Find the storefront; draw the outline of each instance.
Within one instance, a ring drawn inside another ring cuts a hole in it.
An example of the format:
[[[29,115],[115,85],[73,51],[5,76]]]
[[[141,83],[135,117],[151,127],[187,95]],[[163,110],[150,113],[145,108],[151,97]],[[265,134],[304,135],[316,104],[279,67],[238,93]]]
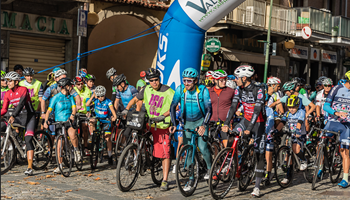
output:
[[[308,47],[295,45],[293,49],[290,49],[290,54],[289,73],[289,80],[295,77],[297,77],[304,78],[306,81],[307,77],[307,62],[309,54]]]
[[[335,83],[337,71],[337,52],[331,51],[321,50],[322,72],[322,74],[325,76],[331,78]]]

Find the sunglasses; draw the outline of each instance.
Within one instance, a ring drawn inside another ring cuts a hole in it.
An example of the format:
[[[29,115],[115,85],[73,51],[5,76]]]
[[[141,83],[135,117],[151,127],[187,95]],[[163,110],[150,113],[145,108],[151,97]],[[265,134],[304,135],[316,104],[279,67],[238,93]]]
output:
[[[97,96],[97,98],[103,97],[105,96]]]
[[[159,79],[151,79],[153,80],[149,80],[149,82],[159,81]]]
[[[74,85],[79,86],[84,85],[81,83],[78,83]]]
[[[218,81],[222,82],[226,82],[228,80],[224,79],[219,79]]]
[[[194,81],[194,79],[183,79],[183,84],[187,84],[185,83],[189,84],[192,84]]]
[[[8,79],[4,79],[8,82],[12,82],[13,80],[6,78]]]
[[[324,85],[324,87],[332,87],[332,85]]]

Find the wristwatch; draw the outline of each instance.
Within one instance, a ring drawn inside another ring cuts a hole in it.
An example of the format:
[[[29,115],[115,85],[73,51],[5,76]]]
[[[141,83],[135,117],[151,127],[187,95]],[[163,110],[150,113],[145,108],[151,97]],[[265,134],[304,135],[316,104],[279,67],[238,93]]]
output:
[[[41,114],[45,114],[45,112],[41,112]]]

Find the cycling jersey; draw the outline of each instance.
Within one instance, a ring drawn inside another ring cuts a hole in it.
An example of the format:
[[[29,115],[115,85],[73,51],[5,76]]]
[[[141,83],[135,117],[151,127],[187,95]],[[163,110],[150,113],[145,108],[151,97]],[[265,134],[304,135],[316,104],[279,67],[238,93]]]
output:
[[[321,113],[324,117],[325,115],[325,111],[323,109],[324,104],[326,101],[327,95],[325,95],[324,90],[322,90],[318,92],[316,96],[316,106],[320,106],[321,108]]]
[[[23,86],[27,88],[29,92],[34,109],[35,110],[37,110],[39,106],[40,103],[39,98],[39,91],[42,90],[43,90],[42,83],[39,81],[35,79],[32,79],[34,80],[30,83],[25,80],[21,80],[23,81],[19,82],[19,86]]]
[[[231,106],[226,120],[224,124],[228,126],[229,126],[230,121],[234,115],[236,111],[237,107],[240,101],[242,103],[244,112],[244,117],[248,122],[249,120],[248,126],[244,129],[250,131],[253,129],[255,122],[264,122],[264,117],[263,117],[265,101],[265,93],[264,88],[261,87],[251,83],[251,84],[246,87],[242,88],[237,88],[235,91],[235,97],[233,98]]]
[[[307,98],[308,98],[308,94],[306,90],[303,88],[302,87],[299,91],[299,94],[301,94]]]
[[[9,104],[13,105],[15,107],[15,111],[12,114],[13,117],[17,117],[20,113],[23,109],[23,111],[23,112],[27,112],[27,115],[35,114],[34,108],[33,107],[31,103],[31,99],[29,95],[29,93],[26,87],[16,86],[14,87],[16,88],[7,91],[4,96],[3,103],[1,110],[1,116],[2,116],[7,113],[8,108]],[[26,107],[24,111],[23,108]]]
[[[271,132],[273,129],[274,131],[274,111],[272,110],[273,109],[267,106],[265,106],[266,114],[266,126],[265,133],[267,133],[267,134]]]
[[[9,90],[8,87],[1,87],[1,105],[2,107],[4,97],[6,92]]]
[[[178,86],[175,93],[173,100],[171,104],[171,118],[173,125],[177,124],[175,114],[176,107],[179,102],[182,106],[182,113],[181,115],[186,125],[186,121],[194,122],[200,119],[204,120],[203,121],[203,125],[208,125],[212,111],[212,106],[210,97],[208,89],[203,85],[196,85],[194,91],[186,91],[184,84]]]
[[[101,102],[99,99],[95,98],[94,100],[93,98],[94,106],[95,116],[100,119],[105,119],[110,117],[111,115],[111,111],[110,106],[114,106],[112,105],[112,101],[110,99],[106,98]]]
[[[235,90],[228,87],[223,88],[220,94],[218,95],[215,91],[215,87],[213,87],[209,89],[209,93],[211,101],[212,107],[212,115],[210,121],[212,121],[225,120],[227,115],[227,111],[228,111],[231,105],[232,100],[234,96]]]
[[[300,101],[299,105],[299,109],[301,109],[305,110],[305,106],[308,106],[311,102],[308,98],[303,95],[299,93],[298,92],[298,96]],[[287,96],[282,97],[280,100],[280,102],[285,103],[286,103],[286,102],[289,97],[290,96],[285,95]]]
[[[116,92],[116,99],[117,99],[121,100],[124,107],[125,109],[132,98],[133,99],[138,93],[138,90],[133,86],[132,85],[128,85],[127,89],[125,91],[121,92],[118,89]]]
[[[311,101],[315,100],[317,93],[317,91],[313,91],[309,98],[310,102]]]
[[[44,92],[42,99],[45,101],[51,98],[57,94],[60,93],[61,89],[62,88],[58,87],[57,83],[56,83],[52,85]],[[72,89],[70,93],[73,97],[76,97],[78,94],[75,89]]]
[[[142,80],[144,79],[139,79],[137,82],[136,87],[139,92],[143,87],[147,85],[146,81]]]
[[[284,95],[281,91],[276,91],[278,92],[273,93],[270,97],[268,101],[267,106],[269,106],[273,103],[281,99]]]
[[[67,121],[72,113],[73,109],[75,109],[76,106],[74,97],[70,95],[67,95],[67,96],[60,92],[52,98],[49,105],[48,110],[53,111],[55,115],[55,121]]]
[[[291,132],[296,132],[297,130],[297,125],[298,123],[302,124],[300,131],[301,131],[301,135],[306,135],[306,130],[304,120],[305,122],[305,111],[301,109],[297,109],[299,110],[294,114],[290,113],[291,112],[286,112],[280,121],[287,122],[289,128]]]
[[[96,86],[94,85],[93,87],[89,88],[92,93],[92,95],[95,91]]]
[[[324,111],[328,112],[329,113],[328,118],[330,121],[337,121],[343,123],[350,122],[350,91],[349,89],[342,85],[337,85],[331,90],[326,99],[326,101],[323,107]],[[335,112],[343,112],[348,113],[347,118],[343,119],[334,115]]]
[[[80,90],[76,87],[74,87],[75,90],[79,95],[81,99],[81,107],[79,111],[77,112],[84,114],[86,114],[88,110],[90,109],[86,107],[86,103],[90,98],[92,94],[91,90],[87,87],[88,86],[83,85],[82,90]]]

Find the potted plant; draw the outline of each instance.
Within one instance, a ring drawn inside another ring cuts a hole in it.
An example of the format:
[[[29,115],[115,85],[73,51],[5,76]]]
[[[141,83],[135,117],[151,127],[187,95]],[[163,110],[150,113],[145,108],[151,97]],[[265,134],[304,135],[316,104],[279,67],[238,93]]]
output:
[[[338,36],[338,32],[339,28],[340,27],[336,26],[332,28],[332,36]]]

